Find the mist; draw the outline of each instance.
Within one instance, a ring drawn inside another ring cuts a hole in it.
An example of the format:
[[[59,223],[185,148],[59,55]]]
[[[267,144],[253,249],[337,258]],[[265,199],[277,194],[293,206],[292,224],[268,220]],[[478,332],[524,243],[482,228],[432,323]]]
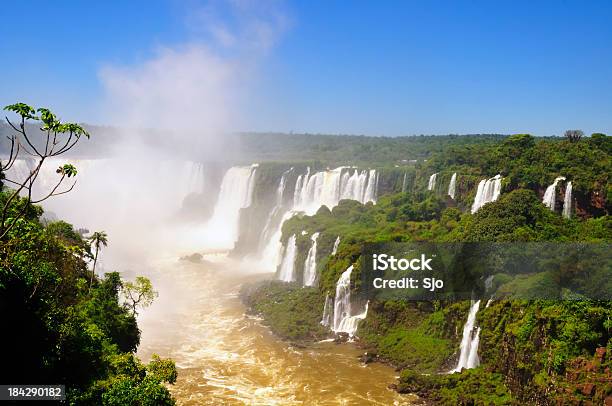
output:
[[[41,191],[54,180],[56,165],[65,162],[74,163],[78,170],[77,184],[71,193],[48,200],[44,205],[45,209],[80,228],[109,233],[109,247],[102,252],[99,268],[102,272],[124,267],[143,269],[150,260],[175,258],[215,246],[215,237],[221,230],[207,229],[206,221],[187,221],[180,215],[186,198],[196,193],[203,204],[210,205],[216,194],[207,193],[207,184],[211,179],[205,175],[202,163],[215,163],[216,167],[229,168],[237,159],[236,137],[229,136],[243,121],[248,112],[250,90],[261,74],[259,65],[273,49],[286,25],[286,20],[276,2],[267,4],[233,1],[216,2],[189,10],[184,24],[193,32],[189,42],[157,46],[150,56],[136,63],[116,64],[103,64],[99,71],[99,80],[104,92],[98,108],[105,121],[117,127],[118,135],[113,139],[110,152],[91,160],[63,159],[46,163],[40,186]]]

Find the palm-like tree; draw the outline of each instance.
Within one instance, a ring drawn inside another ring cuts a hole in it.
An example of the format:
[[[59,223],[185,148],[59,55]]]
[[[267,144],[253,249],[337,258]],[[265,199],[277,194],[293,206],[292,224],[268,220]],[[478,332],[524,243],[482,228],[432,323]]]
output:
[[[105,231],[97,231],[92,234],[88,239],[89,243],[95,250],[93,261],[93,265],[92,272],[90,280],[89,291],[91,291],[91,288],[95,274],[95,270],[97,262],[98,254],[102,246],[107,246],[108,242],[108,237]]]

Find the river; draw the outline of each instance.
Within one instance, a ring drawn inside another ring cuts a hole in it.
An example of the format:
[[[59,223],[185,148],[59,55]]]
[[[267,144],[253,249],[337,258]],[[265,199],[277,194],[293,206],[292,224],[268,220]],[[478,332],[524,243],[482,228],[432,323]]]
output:
[[[180,405],[351,405],[355,404],[396,405],[411,404],[412,398],[398,394],[386,386],[396,381],[396,372],[390,367],[376,363],[364,365],[357,360],[360,351],[351,344],[319,343],[304,349],[294,347],[278,339],[256,318],[245,315],[245,308],[238,296],[241,284],[271,275],[255,275],[243,264],[218,257],[208,257],[204,263],[196,264],[183,261],[166,261],[148,273],[160,295],[155,303],[140,314],[139,323],[142,333],[139,355],[147,361],[153,353],[174,359],[179,371],[178,381],[169,388]]]

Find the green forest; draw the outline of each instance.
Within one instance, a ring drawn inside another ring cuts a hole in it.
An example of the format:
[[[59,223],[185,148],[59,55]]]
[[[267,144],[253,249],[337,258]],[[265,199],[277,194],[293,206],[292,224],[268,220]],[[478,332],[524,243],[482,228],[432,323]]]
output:
[[[352,263],[351,288],[356,296],[362,291],[360,261],[365,243],[406,242],[433,242],[442,243],[475,242],[565,243],[576,242],[599,244],[605,255],[612,240],[612,222],[609,215],[612,190],[607,179],[612,172],[611,138],[598,133],[576,140],[560,138],[538,138],[522,134],[475,143],[469,138],[457,137],[437,150],[435,144],[427,158],[412,164],[382,167],[381,181],[384,193],[374,205],[345,200],[331,210],[323,206],[314,216],[297,215],[284,224],[282,238],[285,243],[291,234],[297,236],[296,271],[301,274],[312,234],[318,231],[317,270],[319,276],[317,287],[304,287],[298,282],[288,283],[273,281],[247,287],[243,291],[244,300],[254,313],[261,314],[275,333],[292,342],[307,343],[329,337],[331,332],[320,324],[326,295],[333,295],[338,278]],[[589,300],[566,291],[554,300],[529,300],[507,299],[494,300],[476,315],[480,331],[480,367],[448,375],[456,361],[462,329],[470,305],[469,301],[427,301],[375,300],[370,303],[367,317],[359,324],[357,344],[365,350],[363,362],[386,362],[402,372],[398,383],[389,383],[400,393],[415,393],[431,402],[451,405],[560,404],[602,404],[611,394],[612,308],[609,301]],[[560,174],[573,182],[576,202],[573,216],[567,218],[542,204],[543,191]],[[472,214],[470,208],[478,181],[498,173],[503,176],[500,198]],[[607,297],[612,290],[609,257],[598,274],[579,274],[586,281],[595,280]],[[457,192],[454,200],[446,193],[452,173],[457,173]],[[520,281],[522,290],[541,289],[535,277]],[[427,190],[429,176],[438,172],[437,187]],[[576,277],[575,270],[561,270],[561,277]],[[332,247],[337,236],[341,241],[336,254],[332,256]]]

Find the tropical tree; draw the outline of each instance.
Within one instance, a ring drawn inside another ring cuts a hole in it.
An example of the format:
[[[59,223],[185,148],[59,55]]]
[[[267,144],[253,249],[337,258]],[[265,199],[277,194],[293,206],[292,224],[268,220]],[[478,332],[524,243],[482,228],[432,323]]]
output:
[[[88,239],[94,251],[93,258],[93,264],[92,271],[89,288],[91,291],[91,286],[93,282],[95,275],[95,270],[100,249],[102,246],[106,247],[108,243],[108,237],[105,231],[97,231],[92,234]]]
[[[125,282],[123,285],[123,294],[126,301],[126,306],[131,310],[133,315],[137,315],[137,309],[139,306],[143,308],[150,306],[158,295],[158,292],[154,290],[151,282],[148,278],[141,276],[137,276],[134,282]]]
[[[59,178],[55,185],[38,197],[33,197],[33,188],[45,160],[64,154],[73,148],[83,136],[89,138],[89,133],[80,125],[73,123],[62,123],[48,108],[40,108],[36,109],[24,103],[16,103],[4,107],[4,110],[15,113],[18,117],[18,123],[13,123],[7,116],[5,119],[14,132],[7,137],[10,143],[10,150],[7,158],[0,161],[1,186],[6,183],[12,186],[13,190],[0,209],[0,239],[6,236],[10,229],[14,227],[17,222],[25,216],[30,204],[36,204],[55,196],[70,192],[76,184],[76,180],[68,187],[60,188],[66,179],[77,176],[77,169],[71,164],[64,164],[56,169]],[[25,179],[17,179],[13,177],[7,177],[6,174],[14,165],[22,150],[29,158],[34,160],[34,164]],[[26,124],[33,121],[41,123],[40,130],[43,134],[42,141],[28,133]],[[14,211],[14,204],[20,195],[24,196],[26,200],[18,209]]]
[[[580,141],[584,134],[585,133],[581,130],[566,130],[564,136],[571,142],[575,142]]]

